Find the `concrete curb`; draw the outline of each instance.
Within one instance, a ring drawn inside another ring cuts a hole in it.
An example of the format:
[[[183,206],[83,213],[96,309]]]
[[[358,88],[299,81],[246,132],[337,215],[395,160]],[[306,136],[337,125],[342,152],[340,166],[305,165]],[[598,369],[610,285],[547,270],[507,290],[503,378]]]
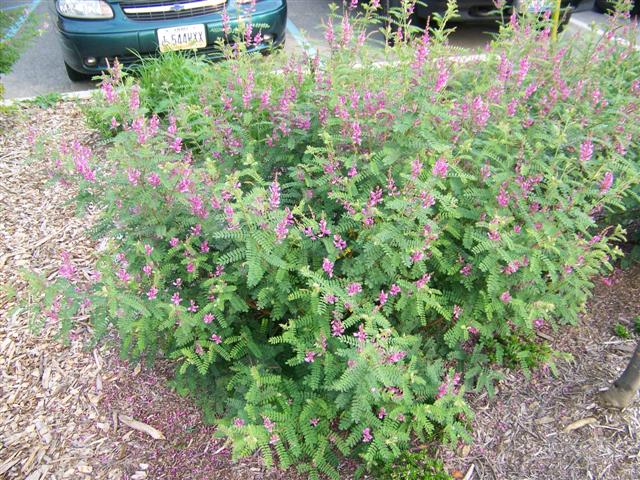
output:
[[[89,89],[85,90],[73,92],[61,93],[60,96],[62,100],[80,100],[89,99],[98,89]],[[0,105],[5,106],[10,106],[21,103],[26,102],[31,102],[39,97],[46,96],[44,95],[35,96],[18,98],[7,99],[0,101]]]

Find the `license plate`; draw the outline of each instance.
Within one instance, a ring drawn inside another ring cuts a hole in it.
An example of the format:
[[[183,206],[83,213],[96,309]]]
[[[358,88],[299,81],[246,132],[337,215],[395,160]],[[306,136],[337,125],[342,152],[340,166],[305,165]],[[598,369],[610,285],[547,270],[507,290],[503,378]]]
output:
[[[157,30],[159,48],[161,52],[202,48],[207,46],[207,42],[205,28],[205,24],[198,24],[196,25],[191,25],[160,29]]]

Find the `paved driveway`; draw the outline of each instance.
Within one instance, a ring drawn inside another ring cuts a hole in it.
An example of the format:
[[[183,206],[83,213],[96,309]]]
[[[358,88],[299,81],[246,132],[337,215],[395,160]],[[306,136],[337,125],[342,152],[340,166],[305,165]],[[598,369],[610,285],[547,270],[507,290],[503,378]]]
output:
[[[5,98],[18,98],[42,95],[55,92],[67,92],[84,90],[95,85],[91,82],[72,83],[68,80],[64,67],[60,48],[53,20],[53,13],[49,10],[53,0],[0,0],[1,8],[8,8],[17,4],[33,5],[40,19],[41,34],[36,38],[15,65],[13,71],[2,79],[6,87]],[[289,0],[289,23],[287,31],[287,49],[301,48],[301,42],[307,41],[313,45],[323,45],[323,32],[320,25],[328,17],[330,0]],[[480,48],[490,39],[489,34],[497,31],[496,27],[489,25],[476,26],[470,25],[457,25],[457,31],[452,37],[452,43],[465,48]],[[600,23],[604,21],[604,16],[593,11],[593,0],[585,0],[573,15],[571,29],[586,28],[592,22]]]

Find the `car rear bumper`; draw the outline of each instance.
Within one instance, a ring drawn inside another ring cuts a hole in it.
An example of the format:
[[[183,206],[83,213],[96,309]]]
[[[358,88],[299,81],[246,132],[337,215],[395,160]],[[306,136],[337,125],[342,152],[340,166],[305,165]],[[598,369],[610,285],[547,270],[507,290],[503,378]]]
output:
[[[455,21],[470,22],[492,22],[500,19],[500,15],[497,10],[495,5],[494,0],[458,0],[457,2],[459,15],[455,18]],[[430,16],[435,12],[444,13],[447,8],[447,0],[432,0],[432,1],[416,5],[416,12],[419,17],[426,18]],[[580,0],[561,0],[561,4],[563,8],[577,5]],[[513,4],[513,0],[507,0],[507,8],[505,12],[506,18],[511,14],[511,9]]]
[[[114,8],[116,19],[103,21],[85,21],[68,19],[58,16],[58,28],[62,41],[64,61],[73,69],[83,74],[98,74],[107,68],[107,62],[111,63],[116,56],[123,65],[130,65],[140,62],[138,59],[159,54],[158,47],[157,29],[190,24],[204,24],[207,40],[207,47],[197,50],[198,54],[211,58],[220,58],[222,55],[217,44],[220,38],[224,38],[221,15],[216,14],[177,20],[150,23],[126,19],[121,11]],[[273,48],[283,43],[285,35],[287,11],[286,2],[280,1],[271,1],[277,8],[252,13],[251,18],[234,16],[230,11],[230,25],[233,30],[242,22],[252,24],[254,33],[261,32],[263,36],[268,33],[272,40],[251,47],[250,51],[258,52]],[[90,57],[97,59],[96,66],[88,65],[85,60]]]

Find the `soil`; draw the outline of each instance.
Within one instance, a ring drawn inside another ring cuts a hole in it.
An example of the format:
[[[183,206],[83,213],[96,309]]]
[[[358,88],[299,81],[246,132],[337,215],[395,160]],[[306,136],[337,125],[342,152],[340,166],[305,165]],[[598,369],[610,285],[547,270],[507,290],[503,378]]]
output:
[[[90,238],[87,231],[95,214],[90,211],[80,219],[67,203],[73,193],[68,187],[52,181],[48,151],[62,140],[77,139],[93,146],[95,155],[102,155],[106,147],[85,124],[79,105],[64,101],[47,110],[28,104],[0,113],[0,317],[0,478],[37,480],[44,479],[261,479],[296,478],[292,473],[264,469],[258,457],[232,462],[227,446],[203,420],[197,406],[190,399],[179,397],[169,386],[172,364],[160,362],[151,368],[122,361],[112,343],[90,348],[91,327],[81,318],[67,345],[56,338],[57,325],[46,325],[38,335],[31,329],[32,320],[18,302],[30,297],[20,270],[36,270],[51,280],[56,277],[62,251],[69,252],[80,273],[88,277],[98,243]],[[621,411],[601,409],[595,402],[595,394],[620,374],[636,343],[633,339],[623,340],[613,336],[613,327],[618,321],[632,328],[633,319],[640,314],[640,266],[616,273],[611,287],[599,281],[580,326],[547,333],[553,348],[573,355],[572,361],[558,360],[558,377],[544,369],[534,372],[529,380],[521,373],[507,373],[495,397],[468,395],[476,414],[473,424],[475,444],[452,449],[439,447],[437,453],[455,478],[478,479],[640,479],[640,401]],[[148,433],[159,434],[165,439],[154,439]]]

